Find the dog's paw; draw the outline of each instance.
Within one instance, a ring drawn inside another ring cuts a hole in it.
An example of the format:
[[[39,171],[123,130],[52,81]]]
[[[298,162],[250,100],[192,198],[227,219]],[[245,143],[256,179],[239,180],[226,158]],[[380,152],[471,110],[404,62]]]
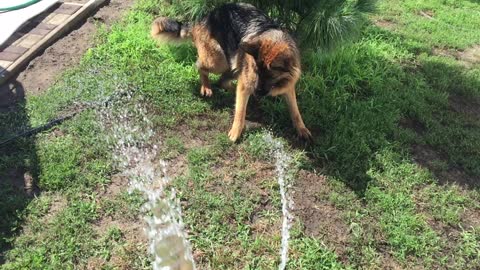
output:
[[[208,97],[212,96],[213,93],[211,88],[205,86],[201,86],[200,92],[202,96],[206,96]]]
[[[312,141],[313,139],[311,132],[305,127],[299,127],[301,128],[297,128],[297,132],[299,137],[307,141]]]
[[[229,132],[228,134],[229,138],[232,142],[235,142],[240,136],[242,132],[242,128],[241,127],[237,127],[233,126]]]

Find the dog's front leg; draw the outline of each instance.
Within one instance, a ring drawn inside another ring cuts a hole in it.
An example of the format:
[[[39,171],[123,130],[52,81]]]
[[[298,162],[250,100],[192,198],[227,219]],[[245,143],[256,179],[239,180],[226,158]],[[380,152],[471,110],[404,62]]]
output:
[[[200,76],[201,86],[200,92],[202,96],[206,96],[208,97],[212,96],[212,91],[211,86],[208,75],[209,73],[210,72],[203,70],[205,69],[199,69]]]
[[[238,83],[236,89],[236,95],[235,114],[234,119],[231,130],[228,135],[231,141],[236,141],[240,136],[245,126],[245,119],[247,106],[250,95],[253,93],[258,83],[258,79],[257,66],[253,57],[245,53],[244,59],[243,66],[238,78]]]
[[[252,92],[240,82],[238,86],[237,85],[236,95],[235,114],[233,123],[231,129],[228,134],[231,141],[235,142],[240,136],[245,126],[245,119],[247,106],[249,98]]]
[[[304,139],[311,140],[312,136],[310,132],[306,127],[304,123],[298,108],[296,97],[295,88],[293,87],[287,91],[284,95],[285,98],[288,105],[289,110],[290,114],[293,124],[296,129],[299,136]]]

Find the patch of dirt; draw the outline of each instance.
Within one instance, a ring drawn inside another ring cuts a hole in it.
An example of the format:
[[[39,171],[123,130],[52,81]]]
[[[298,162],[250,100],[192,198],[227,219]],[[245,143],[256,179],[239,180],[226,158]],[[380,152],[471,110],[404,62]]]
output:
[[[173,179],[182,175],[187,171],[187,166],[188,168],[186,157],[183,155],[179,155],[177,158],[167,161],[167,175],[172,179]]]
[[[395,28],[396,27],[396,23],[392,20],[384,19],[379,19],[374,21],[374,24],[379,27],[384,29],[391,30]]]
[[[456,59],[459,63],[468,68],[472,67],[473,65],[480,64],[480,45],[475,45],[465,50],[458,50],[442,48],[433,48],[432,50],[432,54],[447,57],[452,57]]]
[[[110,250],[110,258],[107,260],[101,256],[95,257],[90,257],[87,262],[86,269],[102,269],[106,267],[114,267],[120,269],[131,269],[133,261],[130,256],[138,256],[135,254],[148,254],[147,248],[148,240],[145,234],[144,229],[146,225],[144,221],[140,217],[133,219],[128,216],[118,215],[113,215],[103,214],[93,225],[93,229],[96,234],[98,239],[105,237],[110,228],[118,228],[121,232],[121,238],[118,245],[114,245]],[[119,194],[126,190],[128,185],[128,178],[120,174],[112,175],[110,184],[105,187],[97,189],[100,200],[111,200],[117,198]]]
[[[432,54],[434,55],[446,57],[451,57],[456,58],[455,56],[456,50],[448,49],[444,48],[434,47],[432,50]]]
[[[418,12],[419,15],[424,17],[428,19],[434,19],[435,14],[434,11],[430,10],[423,10]]]
[[[101,23],[109,26],[123,15],[124,11],[128,9],[132,4],[133,0],[110,0],[107,5],[102,7],[94,14],[75,29],[65,36],[55,42],[39,55],[31,61],[25,69],[17,75],[13,77],[6,83],[0,86],[0,99],[1,97],[0,107],[12,106],[12,103],[23,100],[24,96],[39,94],[51,86],[60,75],[68,69],[78,64],[87,49],[94,45],[94,36],[97,28],[96,24]]]
[[[405,266],[403,266],[399,263],[397,261],[391,254],[385,252],[384,254],[383,252],[381,259],[381,263],[382,269],[389,270],[401,270],[405,269]]]
[[[242,187],[242,190],[246,193],[254,193],[260,195],[260,205],[255,209],[250,218],[250,222],[252,223],[252,228],[255,234],[256,232],[260,233],[271,232],[273,235],[272,229],[270,223],[266,222],[260,218],[258,214],[265,210],[270,211],[274,211],[278,210],[278,206],[272,204],[271,197],[271,193],[277,191],[266,188],[261,184],[265,181],[273,179],[273,181],[277,181],[276,177],[275,168],[272,164],[257,161],[248,166],[256,173],[249,178]],[[281,226],[280,225],[274,229],[276,230]]]
[[[68,202],[65,196],[57,195],[55,195],[52,201],[48,211],[46,215],[43,218],[48,221],[49,220],[56,216],[59,212],[67,207]]]
[[[105,236],[109,229],[113,228],[117,228],[122,232],[122,237],[120,241],[124,243],[111,250],[111,256],[107,262],[104,258],[96,257],[90,257],[87,265],[87,269],[100,269],[106,266],[114,267],[120,269],[131,269],[132,263],[128,255],[131,252],[135,253],[139,251],[143,254],[148,254],[147,247],[148,240],[143,230],[144,226],[143,222],[135,222],[124,220],[115,220],[108,216],[107,216],[100,219],[94,226],[95,231],[100,238]]]
[[[98,191],[101,196],[103,197],[107,196],[109,198],[114,198],[123,191],[125,191],[127,186],[128,186],[128,180],[124,175],[118,174],[117,175],[113,175],[110,180],[110,184],[106,187]]]
[[[319,195],[324,193],[328,194],[330,191],[325,177],[307,171],[301,170],[298,174],[296,179],[293,196],[295,204],[294,215],[300,218],[305,227],[305,233],[310,236],[324,240],[329,246],[334,247],[336,254],[344,261],[348,260],[346,248],[350,245],[350,232],[349,228],[342,218],[342,211],[337,208],[325,199],[321,199]]]
[[[58,193],[56,193],[51,195],[52,198],[47,212],[42,216],[39,218],[37,222],[41,224],[48,224],[54,220],[59,213],[63,210],[67,208],[68,204],[68,200],[65,196]],[[25,235],[37,235],[39,239],[44,236],[39,236],[37,231],[30,226],[23,226],[22,229],[22,234]]]
[[[214,165],[213,170],[218,179],[224,179],[220,182],[212,182],[210,188],[219,193],[224,193],[226,188],[232,188],[232,185],[237,185],[239,190],[244,194],[254,194],[259,196],[259,204],[250,215],[249,220],[252,229],[252,233],[271,234],[278,233],[278,227],[272,227],[270,222],[261,217],[259,214],[266,210],[269,211],[278,211],[278,205],[273,205],[271,198],[271,193],[276,191],[264,186],[264,181],[272,181],[276,182],[276,178],[275,167],[270,163],[262,161],[254,161],[250,160],[248,168],[242,168],[235,164],[239,158],[239,153],[230,151],[224,155],[221,163]],[[248,172],[253,173],[241,176],[239,173]],[[232,168],[227,170],[224,168]]]
[[[420,135],[425,133],[426,129],[425,125],[418,120],[414,118],[402,118],[399,123],[400,126],[404,128],[413,130],[414,131],[418,134]]]
[[[469,48],[463,51],[458,52],[458,58],[467,63],[476,64],[480,63],[480,45],[476,45],[474,46]]]
[[[462,214],[461,218],[464,223],[465,230],[471,227],[476,228],[480,228],[480,209],[474,209],[468,208],[470,209],[466,209],[464,213]]]
[[[465,115],[469,118],[480,123],[480,99],[476,98],[465,97],[457,94],[451,94],[449,97],[449,102],[450,108],[454,111]]]
[[[480,183],[480,180],[475,177],[468,175],[462,168],[448,164],[448,160],[445,155],[437,151],[430,146],[424,145],[414,144],[411,148],[411,152],[413,157],[413,161],[432,172],[438,180],[440,184],[456,183],[457,184],[464,187],[478,187]],[[439,166],[438,164],[444,164]]]

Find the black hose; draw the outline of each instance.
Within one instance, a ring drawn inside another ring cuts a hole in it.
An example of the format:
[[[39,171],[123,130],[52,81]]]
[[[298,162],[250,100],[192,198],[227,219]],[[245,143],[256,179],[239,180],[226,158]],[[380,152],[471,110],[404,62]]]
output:
[[[73,118],[75,115],[79,113],[80,112],[76,112],[69,115],[52,120],[49,122],[45,124],[28,130],[18,134],[4,141],[0,142],[0,148],[3,146],[8,144],[22,137],[27,137],[38,133],[60,124],[66,120]]]

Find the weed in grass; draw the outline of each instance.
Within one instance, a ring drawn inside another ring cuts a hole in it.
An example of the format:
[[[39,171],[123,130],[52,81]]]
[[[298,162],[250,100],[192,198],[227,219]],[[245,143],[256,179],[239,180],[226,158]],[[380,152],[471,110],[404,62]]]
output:
[[[460,217],[467,206],[471,204],[467,197],[461,194],[458,186],[453,186],[441,188],[434,185],[428,185],[416,197],[420,200],[429,214],[436,219],[446,224],[453,226],[459,225],[461,220]]]
[[[270,148],[271,146],[265,141],[264,137],[264,133],[260,132],[256,132],[256,133],[249,134],[245,141],[245,151],[251,156],[258,159],[268,160],[272,160],[272,158],[270,154]]]
[[[323,269],[327,270],[338,269],[349,269],[338,261],[337,255],[320,242],[318,240],[304,236],[302,237],[299,236],[300,232],[293,230],[292,233],[292,238],[296,240],[292,240],[291,251],[292,257],[287,266],[294,269]]]
[[[118,219],[136,220],[140,214],[141,207],[145,202],[145,200],[140,192],[136,191],[130,192],[124,191],[111,198],[106,198],[100,202],[100,210],[103,216],[111,216]]]
[[[161,150],[163,158],[166,160],[172,159],[180,155],[181,154],[185,153],[186,150],[184,144],[180,138],[173,136],[165,139],[165,146],[164,148],[163,146]]]
[[[112,168],[108,161],[108,149],[105,144],[105,141],[97,135],[98,128],[93,123],[97,119],[90,114],[87,114],[80,117],[74,124],[66,125],[61,132],[52,134],[52,137],[48,136],[43,136],[39,141],[38,152],[40,168],[39,181],[39,185],[42,189],[49,190],[54,190],[65,189],[74,186],[94,187],[99,184],[104,184],[108,181],[107,177]]]
[[[461,235],[462,243],[459,247],[463,256],[467,258],[466,262],[468,263],[468,267],[472,267],[472,270],[476,265],[476,267],[480,266],[480,234],[477,227],[472,229],[463,231]],[[471,261],[467,262],[469,258]]]

